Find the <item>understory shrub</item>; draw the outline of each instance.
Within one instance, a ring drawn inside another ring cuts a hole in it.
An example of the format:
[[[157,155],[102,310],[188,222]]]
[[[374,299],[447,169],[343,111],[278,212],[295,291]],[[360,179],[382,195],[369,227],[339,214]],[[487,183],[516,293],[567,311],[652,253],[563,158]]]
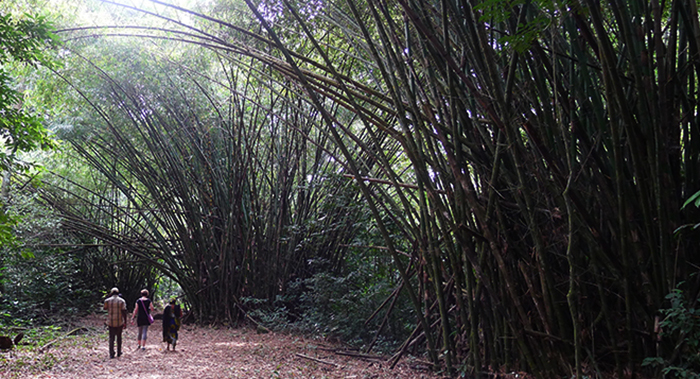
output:
[[[38,324],[53,323],[60,319],[84,314],[94,309],[94,305],[101,299],[102,293],[90,289],[88,284],[83,281],[77,260],[70,256],[48,252],[32,255],[23,254],[5,261],[5,266],[1,278],[3,291],[0,295],[0,324],[17,324],[19,321]]]
[[[649,357],[644,360],[643,365],[652,367],[661,371],[664,377],[683,378],[700,378],[700,309],[696,308],[696,302],[689,302],[680,288],[682,283],[665,297],[670,303],[670,307],[661,310],[663,318],[659,325],[661,329],[660,336],[665,343],[668,351],[661,357]]]
[[[374,275],[372,271],[360,268],[342,276],[336,276],[327,272],[319,273],[308,279],[295,281],[289,284],[284,295],[278,296],[273,305],[264,300],[248,298],[244,299],[245,305],[251,310],[250,315],[270,329],[283,329],[291,331],[323,336],[331,340],[336,340],[364,350],[372,342],[385,316],[391,300],[368,322],[369,318],[392,293],[398,284],[388,278]],[[415,313],[405,293],[400,293],[386,324],[381,331],[372,350],[376,352],[390,352],[395,350],[410,334],[415,323]]]

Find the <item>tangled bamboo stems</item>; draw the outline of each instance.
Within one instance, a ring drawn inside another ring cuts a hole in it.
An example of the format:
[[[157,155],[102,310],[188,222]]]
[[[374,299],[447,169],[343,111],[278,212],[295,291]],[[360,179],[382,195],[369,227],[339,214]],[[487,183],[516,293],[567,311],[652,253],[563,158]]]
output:
[[[189,292],[201,294],[200,310],[217,303],[211,314],[230,314],[235,305],[218,301],[251,292],[271,300],[291,277],[301,274],[306,257],[320,254],[341,262],[353,233],[352,222],[338,211],[325,219],[344,226],[319,238],[309,229],[290,235],[287,230],[322,216],[317,205],[339,194],[353,192],[371,212],[415,308],[419,326],[396,356],[420,339],[425,341],[433,363],[449,371],[467,363],[476,374],[488,367],[523,368],[545,378],[571,371],[578,377],[598,370],[634,373],[643,357],[654,355],[653,316],[674,284],[688,276],[699,258],[690,251],[698,236],[672,241],[673,231],[686,221],[678,210],[683,198],[700,188],[696,94],[700,29],[695,1],[655,2],[586,1],[581,3],[531,1],[399,0],[375,1],[352,0],[323,4],[316,19],[305,17],[292,2],[280,1],[285,12],[272,24],[253,2],[246,1],[261,30],[255,33],[223,20],[178,8],[203,21],[197,28],[182,25],[177,38],[217,52],[232,100],[223,107],[209,87],[199,83],[197,97],[215,117],[203,121],[174,105],[152,109],[153,117],[134,117],[124,126],[143,133],[151,153],[140,152],[115,125],[108,130],[120,141],[111,158],[134,157],[120,165],[141,182],[146,194],[129,200],[134,204],[152,204],[171,213],[141,212],[131,218],[155,246],[174,252],[157,258],[161,267],[180,279]],[[325,192],[299,190],[320,173],[354,179],[337,188],[313,181]],[[116,88],[114,96],[134,109],[141,107],[137,93],[128,88]],[[109,172],[98,152],[82,151],[108,176]],[[408,251],[419,275],[411,279],[402,250]],[[90,230],[104,240],[112,238],[97,227]],[[126,241],[129,251],[140,252],[135,242]],[[226,37],[214,33],[215,28],[228,28]],[[155,39],[163,30],[144,29]],[[209,82],[191,72],[190,81]],[[399,232],[389,233],[387,219]],[[185,94],[181,103],[196,104]]]

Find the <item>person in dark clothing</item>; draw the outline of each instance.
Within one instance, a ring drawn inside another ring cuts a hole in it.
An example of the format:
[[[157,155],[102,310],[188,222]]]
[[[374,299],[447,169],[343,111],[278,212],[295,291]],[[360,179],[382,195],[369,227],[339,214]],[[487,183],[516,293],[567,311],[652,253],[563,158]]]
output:
[[[168,351],[172,343],[173,351],[175,350],[178,337],[178,333],[180,326],[182,313],[180,308],[175,299],[172,299],[163,312],[163,342],[167,343],[166,351],[167,349]]]
[[[147,289],[141,291],[142,297],[137,300],[135,306],[132,318],[132,325],[136,319],[138,328],[137,337],[139,349],[145,350],[145,346],[147,337],[148,326],[152,325],[149,319],[149,314],[155,310],[151,301],[148,297],[149,293]]]

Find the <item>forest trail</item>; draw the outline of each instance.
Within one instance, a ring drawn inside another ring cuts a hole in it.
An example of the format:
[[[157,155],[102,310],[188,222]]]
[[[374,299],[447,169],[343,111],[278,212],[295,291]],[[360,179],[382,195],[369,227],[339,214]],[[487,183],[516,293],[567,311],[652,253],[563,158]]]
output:
[[[82,335],[66,337],[55,343],[43,353],[37,348],[20,347],[11,353],[0,353],[0,378],[72,379],[76,378],[205,379],[234,378],[357,378],[409,378],[432,379],[441,377],[424,369],[417,360],[405,356],[392,371],[386,361],[340,355],[335,352],[336,347],[312,339],[276,333],[259,334],[249,328],[215,328],[186,325],[181,328],[177,351],[165,351],[165,344],[161,342],[161,323],[158,319],[149,329],[146,351],[136,349],[136,328],[130,325],[123,336],[123,355],[109,360],[107,331],[103,325],[104,316],[94,315],[83,319],[76,325],[85,327],[89,332]]]

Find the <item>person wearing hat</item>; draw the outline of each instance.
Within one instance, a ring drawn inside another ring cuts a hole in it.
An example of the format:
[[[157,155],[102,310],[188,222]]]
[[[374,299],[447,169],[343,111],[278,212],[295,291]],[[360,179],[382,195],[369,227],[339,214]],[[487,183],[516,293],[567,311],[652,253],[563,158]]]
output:
[[[127,312],[125,300],[119,297],[119,289],[115,287],[110,290],[111,296],[105,300],[104,307],[108,312],[107,324],[109,331],[109,354],[111,359],[115,357],[114,343],[116,337],[117,351],[117,356],[122,356],[122,331],[127,327]]]

